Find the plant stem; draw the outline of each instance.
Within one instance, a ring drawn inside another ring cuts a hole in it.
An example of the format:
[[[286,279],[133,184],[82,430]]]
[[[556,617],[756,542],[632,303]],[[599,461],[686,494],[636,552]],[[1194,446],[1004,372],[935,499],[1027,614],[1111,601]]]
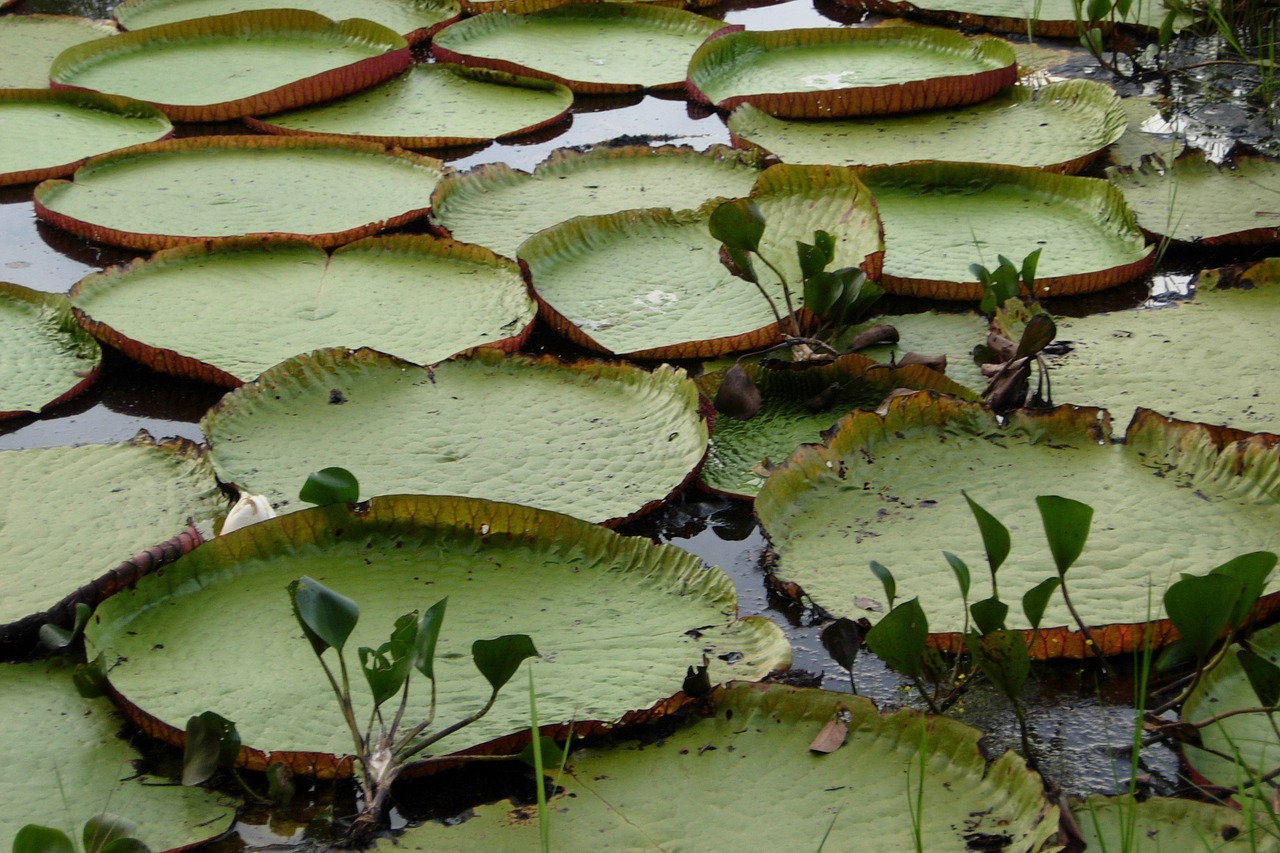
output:
[[[1093,639],[1091,634],[1076,610],[1069,596],[1065,576],[1062,576],[1060,586],[1064,601],[1068,609],[1085,639],[1085,644],[1093,653],[1099,662],[1103,675],[1110,678],[1113,674],[1100,649]]]

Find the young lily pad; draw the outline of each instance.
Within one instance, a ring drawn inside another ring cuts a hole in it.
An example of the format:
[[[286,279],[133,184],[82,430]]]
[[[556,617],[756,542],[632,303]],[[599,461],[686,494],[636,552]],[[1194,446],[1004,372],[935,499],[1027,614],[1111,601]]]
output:
[[[116,34],[118,30],[108,22],[65,15],[10,15],[0,16],[0,56],[4,56],[4,62],[0,64],[0,88],[49,88],[49,68],[56,56],[69,47]]]
[[[657,359],[704,357],[760,347],[781,340],[775,315],[756,287],[731,273],[720,259],[720,242],[711,236],[708,220],[714,201],[699,212],[674,213],[663,209],[576,218],[537,233],[519,247],[520,260],[527,270],[542,314],[553,328],[580,344],[602,352]],[[786,273],[794,291],[801,280],[795,253],[795,241],[810,239],[816,229],[832,229],[837,241],[835,267],[862,267],[873,275],[878,267],[881,247],[880,229],[871,195],[847,170],[830,167],[797,167],[778,165],[762,173],[750,195],[769,224],[760,251]],[[769,273],[761,275],[775,305],[784,305],[781,283]]]
[[[431,51],[438,60],[493,68],[502,71],[547,79],[561,83],[577,93],[596,94],[682,88],[689,60],[703,40],[723,26],[721,22],[681,10],[639,3],[594,2],[569,4],[524,15],[508,14],[479,15],[445,27],[434,38]]]
[[[835,0],[839,6],[866,12],[923,19],[947,25],[990,30],[1034,37],[1078,39],[1082,10],[1078,0]],[[1124,23],[1127,27],[1153,31],[1159,28],[1168,9],[1163,2],[1138,2],[1130,5],[1127,12],[1113,11],[1116,23]],[[1182,23],[1191,19],[1188,15],[1183,17]]]
[[[373,21],[403,36],[411,43],[426,39],[431,32],[460,15],[460,7],[456,0],[363,0],[356,6],[344,0],[289,0],[287,8],[306,9],[336,20],[357,17]],[[245,11],[283,8],[279,0],[124,0],[111,11],[122,27],[132,30],[206,17]]]
[[[176,440],[157,445],[144,433],[130,442],[112,446],[94,445],[0,452],[0,480],[6,484],[0,511],[0,549],[7,555],[0,577],[0,645],[22,645],[46,620],[69,626],[75,603],[82,601],[92,605],[153,567],[156,555],[145,550],[170,539],[163,552],[188,550],[201,540],[199,534],[186,529],[189,518],[206,522],[225,510],[227,503],[217,488],[209,462],[193,443]]]
[[[1274,343],[1274,332],[1280,325],[1280,260],[1274,259],[1240,270],[1209,271],[1198,276],[1193,298],[1170,302],[1158,308],[1057,318],[1058,338],[1070,347],[1064,354],[1049,356],[1053,394],[1058,401],[1103,406],[1122,419],[1140,405],[1180,419],[1280,434],[1280,400],[1271,391],[1280,362]]]
[[[0,89],[0,186],[33,182],[68,175],[89,157],[119,148],[163,139],[172,133],[173,126],[163,114],[150,105],[130,99],[85,92],[53,91],[46,89]]]
[[[157,370],[234,387],[291,356],[331,346],[366,346],[420,364],[430,364],[482,345],[514,351],[531,330],[536,309],[515,264],[480,247],[420,236],[373,237],[340,247],[331,256],[308,242],[273,238],[247,239],[184,246],[85,278],[72,289],[72,304],[82,325],[100,339]],[[192,305],[222,305],[231,310],[193,313]]]
[[[869,169],[858,173],[875,197],[885,230],[885,269],[880,282],[889,293],[941,299],[979,301],[983,290],[968,268],[976,262],[992,268],[999,254],[1018,262],[1037,248],[1042,250],[1035,280],[1036,297],[1084,294],[1112,287],[1143,275],[1154,257],[1121,194],[1104,181],[1007,166],[943,163],[926,163]]]
[[[69,48],[57,57],[49,70],[53,87],[86,89],[123,95],[152,103],[176,121],[219,121],[289,109],[354,92],[395,76],[413,62],[405,39],[383,26],[359,19],[336,22],[315,13],[296,9],[274,9],[215,16],[152,27]]]
[[[785,459],[801,443],[820,441],[822,431],[851,409],[875,410],[889,393],[899,388],[928,389],[972,400],[977,395],[934,370],[920,365],[893,368],[854,353],[827,365],[809,367],[786,363],[770,369],[755,363],[742,363],[742,368],[762,394],[762,409],[748,421],[717,417],[708,458],[701,471],[700,482],[708,488],[742,498],[753,498],[768,475],[768,467]],[[698,377],[699,388],[712,399],[725,375],[723,370]]]
[[[0,419],[40,411],[71,398],[85,390],[97,377],[101,364],[101,350],[95,341],[80,330],[71,314],[68,300],[61,294],[38,292],[13,284],[0,281]]]
[[[271,133],[351,136],[391,144],[417,148],[468,145],[531,132],[562,119],[574,100],[571,92],[561,84],[489,70],[438,63],[415,65],[399,77],[343,99],[259,119],[246,118],[248,126]]]
[[[487,164],[465,174],[451,174],[441,181],[432,197],[432,220],[459,240],[480,244],[512,258],[524,239],[555,224],[581,215],[604,214],[638,208],[696,209],[710,198],[747,196],[760,172],[753,157],[715,145],[706,152],[674,147],[627,146],[616,148],[597,148],[585,153],[559,149],[530,174],[511,169],[503,164]]]
[[[864,697],[783,686],[733,684],[714,692],[703,715],[656,743],[629,742],[574,752],[556,784],[565,790],[549,802],[552,849],[559,851],[720,849],[735,850],[866,849],[870,838],[876,850],[958,851],[980,849],[974,842],[995,838],[1003,851],[1040,851],[1057,830],[1057,807],[1046,800],[1040,779],[1012,751],[992,760],[983,755],[980,732],[948,718],[927,718],[909,709],[883,715]],[[476,808],[474,816],[450,826],[430,822],[399,837],[397,849],[416,851],[448,849],[527,850],[538,846],[539,822],[533,807],[504,804]],[[844,745],[828,755],[811,752],[809,744],[831,720],[842,720],[849,730]],[[908,811],[922,797],[918,836]]]
[[[235,721],[246,746],[239,759],[253,769],[280,760],[299,772],[330,777],[349,773],[351,741],[331,690],[292,616],[286,584],[306,574],[359,603],[360,619],[349,645],[379,645],[397,616],[448,596],[448,616],[440,633],[434,670],[440,686],[437,729],[481,708],[490,690],[466,652],[474,640],[507,631],[529,634],[542,656],[533,662],[540,722],[585,735],[624,720],[658,716],[686,701],[676,694],[688,669],[710,659],[710,677],[757,679],[789,662],[789,649],[780,629],[764,617],[736,618],[734,586],[727,575],[677,548],[621,536],[595,525],[527,507],[462,498],[401,495],[375,499],[365,505],[336,504],[263,521],[206,544],[101,607],[86,634],[88,655],[112,661],[107,676],[130,714],[146,732],[173,742],[190,715],[211,709]],[[529,730],[529,699],[524,689],[507,689],[487,717],[440,742],[435,755],[479,747]],[[409,723],[425,717],[432,692],[423,685],[409,694]],[[369,718],[369,694],[355,687],[356,718]]]
[[[1267,819],[1260,816],[1252,817],[1230,807],[1181,798],[1155,797],[1139,802],[1128,796],[1108,797],[1094,793],[1083,801],[1072,801],[1071,810],[1085,840],[1087,850],[1147,852],[1212,850],[1225,852],[1274,853],[1280,850],[1280,840]]]
[[[887,416],[856,412],[843,418],[825,444],[801,447],[767,480],[756,500],[756,512],[779,558],[775,571],[779,586],[806,597],[836,616],[880,618],[880,585],[867,566],[874,559],[896,574],[899,599],[918,597],[927,617],[936,642],[957,644],[964,616],[950,568],[939,549],[955,552],[971,566],[982,565],[982,540],[962,491],[1015,532],[1012,554],[998,576],[1001,600],[1012,603],[1008,626],[1026,631],[1029,626],[1016,604],[1025,592],[1055,573],[1034,498],[1057,493],[1096,506],[1088,547],[1068,578],[1074,603],[1104,653],[1126,653],[1142,646],[1140,626],[1150,619],[1155,643],[1171,640],[1159,593],[1180,571],[1204,573],[1231,554],[1278,548],[1274,473],[1280,452],[1273,437],[1172,421],[1140,410],[1121,444],[1111,443],[1110,420],[1102,410],[1064,407],[1044,413],[1016,412],[1005,427],[980,406],[919,394],[892,401]],[[1037,657],[1090,655],[1060,597],[1051,602],[1031,652]],[[990,583],[976,578],[970,601],[987,596]],[[1280,597],[1272,596],[1263,609],[1280,608]],[[1274,579],[1268,591],[1280,591],[1280,579]]]
[[[252,136],[205,136],[151,143],[96,157],[77,170],[72,181],[46,181],[35,188],[36,215],[85,238],[130,248],[152,251],[211,238],[256,234],[299,235],[324,248],[339,245],[424,216],[427,201],[441,174],[441,161],[368,142]]]
[[[774,116],[785,118],[836,118],[861,115],[881,115],[955,106],[983,101],[1017,81],[1017,61],[1010,46],[1001,40],[986,38],[973,41],[953,32],[932,28],[817,28],[770,31],[723,31],[704,43],[688,63],[688,89],[691,98],[729,111],[747,102]]]
[[[290,502],[310,472],[333,462],[357,473],[364,496],[402,493],[455,494],[518,502],[598,522],[616,523],[655,506],[692,478],[706,451],[708,429],[700,415],[697,389],[684,371],[664,366],[650,373],[635,367],[586,362],[565,366],[555,359],[533,360],[480,350],[472,357],[424,369],[378,353],[330,350],[288,360],[223,398],[201,422],[219,477],[253,493],[267,495],[280,510],[298,509]]]
[[[1145,231],[1177,240],[1212,245],[1255,245],[1280,243],[1280,164],[1271,159],[1259,157],[1239,157],[1227,167],[1209,163],[1201,151],[1188,151],[1168,165],[1158,157],[1146,158],[1137,168],[1116,167],[1108,169],[1109,179],[1121,190]]]
[[[211,839],[230,829],[235,816],[235,805],[226,797],[207,790],[168,784],[168,780],[139,775],[133,766],[141,757],[119,734],[125,723],[107,699],[83,699],[74,687],[69,668],[56,661],[33,664],[0,664],[0,743],[10,767],[0,778],[0,795],[5,805],[0,811],[0,838],[6,846],[22,826],[33,823],[58,829],[79,840],[84,822],[104,811],[137,824],[134,836],[154,850],[183,849]]]
[[[776,118],[748,103],[737,108],[727,121],[735,145],[762,148],[788,163],[821,164],[829,163],[853,166],[890,165],[919,160],[941,160],[1018,165],[1071,174],[1079,171],[1125,132],[1126,116],[1112,88],[1096,81],[1076,80],[1052,83],[1034,92],[1025,86],[1013,86],[990,99],[971,106],[887,118],[790,121]]]

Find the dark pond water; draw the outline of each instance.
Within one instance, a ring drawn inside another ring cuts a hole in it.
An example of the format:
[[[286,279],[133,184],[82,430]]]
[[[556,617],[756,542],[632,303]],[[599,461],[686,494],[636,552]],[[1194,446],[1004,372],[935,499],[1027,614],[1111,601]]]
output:
[[[793,645],[797,677],[836,690],[849,690],[849,679],[822,649],[811,613],[773,597],[766,587],[762,565],[766,544],[746,504],[691,490],[624,532],[671,542],[730,572],[738,588],[742,614],[765,613],[786,628]],[[1132,682],[1125,678],[1103,683],[1091,667],[1072,663],[1037,666],[1030,689],[1030,716],[1043,767],[1068,792],[1115,791],[1129,776],[1128,759],[1108,759],[1103,747],[1130,741],[1133,723]],[[89,393],[45,416],[0,425],[0,449],[121,441],[143,428],[158,436],[180,435],[200,441],[198,419],[222,395],[219,389],[164,377],[110,354],[101,379]],[[629,137],[702,148],[729,141],[723,118],[673,95],[581,99],[568,119],[538,137],[463,151],[431,151],[459,170],[494,161],[529,170],[557,147],[589,145]],[[136,255],[88,243],[35,220],[29,187],[0,190],[0,279],[42,290],[63,292],[83,276]],[[1181,86],[1186,105],[1173,121],[1193,141],[1221,156],[1235,138],[1245,138],[1265,148],[1277,146],[1265,112],[1242,103],[1239,82],[1223,96],[1222,71],[1215,69],[1197,83]],[[1100,298],[1052,305],[1054,312],[1076,314],[1138,306],[1152,293],[1184,291],[1191,271],[1240,258],[1169,253],[1149,279]],[[794,0],[755,8],[709,10],[712,15],[756,29],[858,25],[863,18],[831,4]],[[325,804],[331,791],[309,791],[292,810],[247,815],[239,837],[225,846],[297,845],[313,812]],[[988,732],[993,747],[1013,746],[1017,740],[1009,708],[1001,698],[977,692],[958,709],[960,717]],[[855,674],[859,691],[889,705],[911,702],[898,680],[868,654],[861,657]],[[107,17],[113,4],[110,0],[28,0],[12,8],[11,13],[52,13]],[[1051,43],[1063,55],[1049,73],[1106,79],[1082,50]],[[1172,790],[1176,785],[1176,760],[1168,751],[1151,750],[1145,767],[1158,790]],[[238,125],[181,129],[182,134],[244,132]],[[564,349],[550,334],[539,334],[530,344],[531,349]],[[1123,83],[1124,94],[1152,93],[1153,84]],[[471,782],[450,787],[473,790]]]

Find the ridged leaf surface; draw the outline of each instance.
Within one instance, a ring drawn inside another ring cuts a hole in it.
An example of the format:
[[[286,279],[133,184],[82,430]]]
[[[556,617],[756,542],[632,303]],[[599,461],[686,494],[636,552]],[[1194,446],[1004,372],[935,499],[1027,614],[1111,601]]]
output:
[[[306,9],[336,20],[355,17],[371,20],[413,41],[426,35],[431,29],[457,16],[460,8],[456,0],[362,0],[358,5],[345,0],[289,0],[287,8]],[[283,8],[279,0],[124,0],[111,11],[122,27],[132,30],[209,16],[245,11]]]
[[[1088,850],[1125,851],[1132,853],[1164,853],[1168,851],[1221,851],[1225,853],[1274,853],[1280,849],[1280,841],[1266,816],[1258,815],[1251,818],[1228,806],[1182,798],[1154,797],[1138,802],[1127,796],[1108,797],[1096,794],[1081,802],[1072,802],[1071,811],[1082,832]]]
[[[64,50],[75,45],[116,34],[118,30],[108,22],[98,21],[66,15],[25,15],[9,14],[0,17],[0,56],[5,57],[0,67],[0,88],[49,88],[49,69],[54,59]]]
[[[1072,0],[837,0],[838,5],[857,10],[874,12],[886,15],[926,19],[953,26],[976,27],[1025,36],[1078,39],[1082,9]],[[1133,3],[1125,15],[1114,9],[1109,11],[1107,20],[1149,30],[1159,28],[1167,9],[1162,2]],[[1185,16],[1178,24],[1189,22],[1189,16]]]
[[[79,329],[71,315],[69,304],[63,295],[38,292],[0,281],[0,419],[13,415],[38,412],[54,403],[70,398],[90,385],[98,374],[102,356],[99,346]]]

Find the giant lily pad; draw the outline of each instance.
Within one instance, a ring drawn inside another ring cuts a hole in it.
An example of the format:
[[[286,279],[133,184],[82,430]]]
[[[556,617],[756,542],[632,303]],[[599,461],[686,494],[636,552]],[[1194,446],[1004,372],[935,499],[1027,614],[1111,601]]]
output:
[[[1121,194],[1102,180],[1058,175],[1030,169],[973,164],[929,163],[868,169],[858,174],[874,194],[885,229],[885,268],[880,282],[889,293],[959,300],[979,301],[983,291],[968,267],[975,262],[994,268],[999,254],[1018,262],[1037,248],[1042,250],[1034,283],[1037,297],[1083,294],[1112,287],[1140,276],[1151,264],[1154,248],[1148,246]]]
[[[27,638],[45,621],[67,622],[76,601],[94,604],[151,567],[155,557],[142,552],[173,538],[166,551],[188,549],[201,538],[193,531],[185,531],[188,518],[206,522],[225,509],[226,503],[217,489],[210,464],[194,444],[176,440],[156,446],[145,434],[121,445],[93,445],[0,452],[0,478],[5,484],[0,513],[0,545],[7,556],[0,577],[0,643],[15,643]]]
[[[234,387],[290,356],[328,346],[370,347],[423,365],[481,345],[514,351],[530,331],[536,310],[515,264],[480,247],[423,237],[403,235],[364,240],[341,247],[330,256],[308,242],[267,238],[185,246],[84,279],[71,290],[79,321],[104,341],[156,369]],[[226,311],[192,313],[191,304],[226,306]]]
[[[327,248],[421,217],[442,169],[438,160],[366,142],[248,136],[217,136],[170,140],[142,145],[94,158],[75,172],[74,181],[47,181],[36,187],[36,215],[85,238],[137,249],[156,250],[210,238],[256,234],[295,234]]]
[[[1076,0],[837,0],[838,5],[861,11],[869,11],[886,15],[919,18],[959,27],[980,27],[995,31],[1037,37],[1077,39],[1080,33],[1082,8]],[[1122,23],[1131,28],[1158,29],[1168,9],[1163,2],[1140,2],[1129,5],[1124,13],[1113,8],[1108,13],[1116,23]]]
[[[707,426],[700,416],[697,389],[681,370],[664,366],[650,373],[634,367],[587,362],[566,366],[553,359],[533,360],[480,351],[469,359],[446,362],[429,371],[368,350],[351,353],[330,350],[288,360],[225,397],[202,421],[219,476],[285,507],[310,472],[336,462],[357,473],[365,496],[397,493],[456,494],[518,502],[598,522],[615,522],[637,515],[666,498],[692,477],[707,448]]]
[[[116,34],[118,30],[108,22],[90,20],[85,18],[61,15],[10,15],[0,16],[0,56],[4,56],[4,62],[0,66],[0,88],[47,88],[49,84],[49,68],[55,57],[68,47]]]
[[[1057,830],[1057,807],[1045,800],[1041,782],[1012,751],[989,761],[979,744],[981,732],[944,717],[928,719],[910,710],[883,715],[863,697],[779,686],[733,684],[715,693],[705,715],[655,744],[630,743],[575,752],[558,783],[565,791],[550,802],[551,848],[559,851],[729,849],[755,850],[864,849],[872,838],[876,850],[972,851],[985,838],[999,839],[1003,851],[1039,851]],[[531,807],[501,805],[478,808],[474,816],[453,826],[426,824],[399,837],[397,850],[418,851],[448,849],[527,850],[538,845],[539,822]],[[815,754],[808,745],[837,717],[848,725],[847,741],[832,754]],[[918,837],[907,811],[922,796]]]
[[[697,46],[724,24],[683,10],[635,3],[573,3],[524,15],[506,14],[481,15],[444,27],[433,40],[432,53],[441,61],[484,66],[511,73],[546,78],[565,85],[575,92],[593,94],[683,88],[686,67]]]
[[[532,664],[541,722],[589,733],[621,720],[661,714],[684,701],[677,693],[688,668],[709,659],[711,680],[760,677],[790,661],[782,631],[762,616],[737,620],[734,589],[728,576],[678,549],[618,535],[598,526],[522,506],[450,497],[393,496],[362,506],[334,505],[261,522],[206,544],[100,608],[86,635],[88,654],[112,661],[107,677],[141,727],[173,742],[189,715],[211,709],[235,721],[246,745],[240,758],[252,768],[279,760],[299,771],[328,777],[349,772],[350,735],[310,646],[298,633],[285,585],[305,574],[358,602],[362,616],[349,645],[381,645],[397,616],[449,597],[435,668],[439,689],[438,728],[481,708],[490,691],[466,653],[474,640],[512,632],[529,634],[542,656]],[[486,718],[439,743],[437,755],[465,749],[528,730],[530,705],[526,691],[507,689]],[[410,693],[410,714],[414,721],[427,715],[432,691],[422,688]],[[369,718],[368,694],[356,686],[356,717]]]
[[[640,358],[677,358],[704,357],[759,347],[781,340],[776,318],[756,287],[730,273],[720,259],[720,243],[711,236],[708,223],[712,201],[700,212],[673,213],[667,210],[631,211],[599,217],[579,217],[535,234],[520,247],[519,257],[528,271],[542,313],[553,327],[578,343],[600,351]],[[762,173],[751,193],[768,223],[760,250],[786,273],[794,291],[801,280],[794,247],[797,240],[811,240],[815,229],[828,229],[836,238],[835,267],[863,267],[873,277],[878,269],[882,242],[871,194],[846,170],[834,168],[777,166]],[[781,285],[770,273],[760,273],[775,305],[785,306]]]
[[[456,0],[362,0],[357,6],[343,0],[289,0],[287,8],[306,9],[336,20],[354,16],[373,21],[407,38],[411,43],[425,38],[435,29],[458,16],[460,8]],[[124,0],[111,11],[121,26],[133,30],[205,17],[245,11],[284,8],[279,0]]]
[[[216,16],[152,27],[69,48],[57,57],[49,71],[54,88],[79,88],[123,95],[152,103],[177,121],[218,121],[288,109],[347,94],[392,77],[409,66],[412,60],[405,38],[380,25],[359,19],[336,22],[312,12],[294,9],[277,9]]]
[[[154,850],[184,849],[222,834],[230,828],[236,812],[228,798],[207,790],[168,784],[168,780],[139,775],[133,766],[141,757],[119,734],[124,722],[107,699],[85,700],[78,695],[67,667],[55,661],[41,664],[0,664],[0,747],[8,757],[9,769],[0,779],[0,795],[5,805],[0,811],[0,838],[6,846],[22,826],[32,823],[63,830],[69,837],[79,839],[84,822],[104,811],[124,818],[138,825],[134,835]]]
[[[1110,420],[1100,410],[1063,407],[1044,414],[1016,413],[1003,428],[989,411],[971,404],[919,394],[893,401],[886,417],[861,412],[846,416],[826,443],[801,448],[767,480],[756,500],[756,512],[779,557],[776,574],[780,586],[807,596],[834,615],[880,619],[881,586],[866,566],[874,559],[895,572],[900,600],[918,596],[933,633],[954,635],[937,642],[955,641],[965,616],[942,548],[960,555],[976,572],[971,601],[989,596],[981,538],[962,490],[1014,531],[1013,553],[998,575],[1001,599],[1010,604],[1009,627],[1028,628],[1018,605],[1023,593],[1055,573],[1034,499],[1052,493],[1091,503],[1096,509],[1087,549],[1068,575],[1073,601],[1105,654],[1141,648],[1141,625],[1151,619],[1153,641],[1169,639],[1159,593],[1179,571],[1203,573],[1230,555],[1253,550],[1275,550],[1280,540],[1274,521],[1280,496],[1274,479],[1280,450],[1275,438],[1168,420],[1140,410],[1121,444],[1110,443]],[[1059,597],[1051,603],[1031,652],[1037,656],[1081,656],[1089,653]],[[1265,608],[1280,606],[1274,595]]]
[[[1016,59],[1009,44],[997,39],[969,40],[953,32],[931,28],[817,28],[770,31],[723,31],[704,43],[688,63],[688,93],[694,99],[729,111],[747,102],[772,115],[787,118],[833,118],[860,115],[880,115],[969,104],[985,100],[1017,81]]]
[[[1035,91],[1016,85],[992,98],[971,106],[918,113],[907,116],[869,119],[787,121],[773,117],[748,103],[737,108],[727,121],[735,144],[764,149],[788,163],[839,164],[853,166],[890,165],[919,160],[942,160],[1017,165],[1068,173],[1078,172],[1125,132],[1127,118],[1114,91],[1104,84],[1086,80],[1056,82]]]
[[[511,258],[524,239],[554,224],[580,215],[603,214],[636,208],[696,209],[711,197],[739,197],[748,194],[759,174],[753,158],[716,145],[703,154],[687,148],[627,146],[618,148],[597,148],[585,154],[569,150],[556,151],[530,174],[513,170],[503,164],[489,164],[465,174],[451,174],[441,181],[432,198],[432,219],[460,240],[481,244]]]
[[[128,146],[162,139],[172,134],[172,125],[162,113],[145,103],[124,98],[87,93],[36,89],[0,89],[0,186],[32,182],[68,175],[88,157]]]
[[[63,295],[33,291],[18,285],[0,282],[0,419],[20,414],[37,412],[70,398],[86,389],[97,377],[101,364],[101,351],[96,342],[84,336],[71,315],[68,302]]]
[[[1165,851],[1210,851],[1262,853],[1276,853],[1280,848],[1275,829],[1265,817],[1248,815],[1229,807],[1187,799],[1155,797],[1139,802],[1128,796],[1108,797],[1094,794],[1082,802],[1072,802],[1071,810],[1086,842],[1086,850],[1125,851],[1132,853],[1161,853]]]
[[[534,131],[562,119],[568,111],[574,97],[567,88],[556,83],[487,70],[437,63],[415,65],[398,77],[373,88],[339,100],[260,119],[245,119],[251,127],[273,133],[350,136],[414,148],[473,144]]]
[[[1227,167],[1208,163],[1201,151],[1188,151],[1168,165],[1159,157],[1146,157],[1138,167],[1116,167],[1108,169],[1109,179],[1121,190],[1143,228],[1149,232],[1176,240],[1215,245],[1251,245],[1280,243],[1280,163],[1263,157],[1239,157]]]
[[[828,365],[810,367],[785,363],[771,368],[749,362],[741,366],[761,393],[762,409],[748,421],[717,417],[708,458],[700,474],[700,483],[711,489],[747,499],[756,495],[772,464],[784,460],[799,444],[821,440],[821,434],[840,416],[852,409],[875,410],[889,393],[901,388],[930,389],[965,399],[975,399],[977,395],[934,370],[917,364],[895,368],[852,353]],[[698,377],[699,386],[709,398],[714,398],[724,376],[723,370]]]

